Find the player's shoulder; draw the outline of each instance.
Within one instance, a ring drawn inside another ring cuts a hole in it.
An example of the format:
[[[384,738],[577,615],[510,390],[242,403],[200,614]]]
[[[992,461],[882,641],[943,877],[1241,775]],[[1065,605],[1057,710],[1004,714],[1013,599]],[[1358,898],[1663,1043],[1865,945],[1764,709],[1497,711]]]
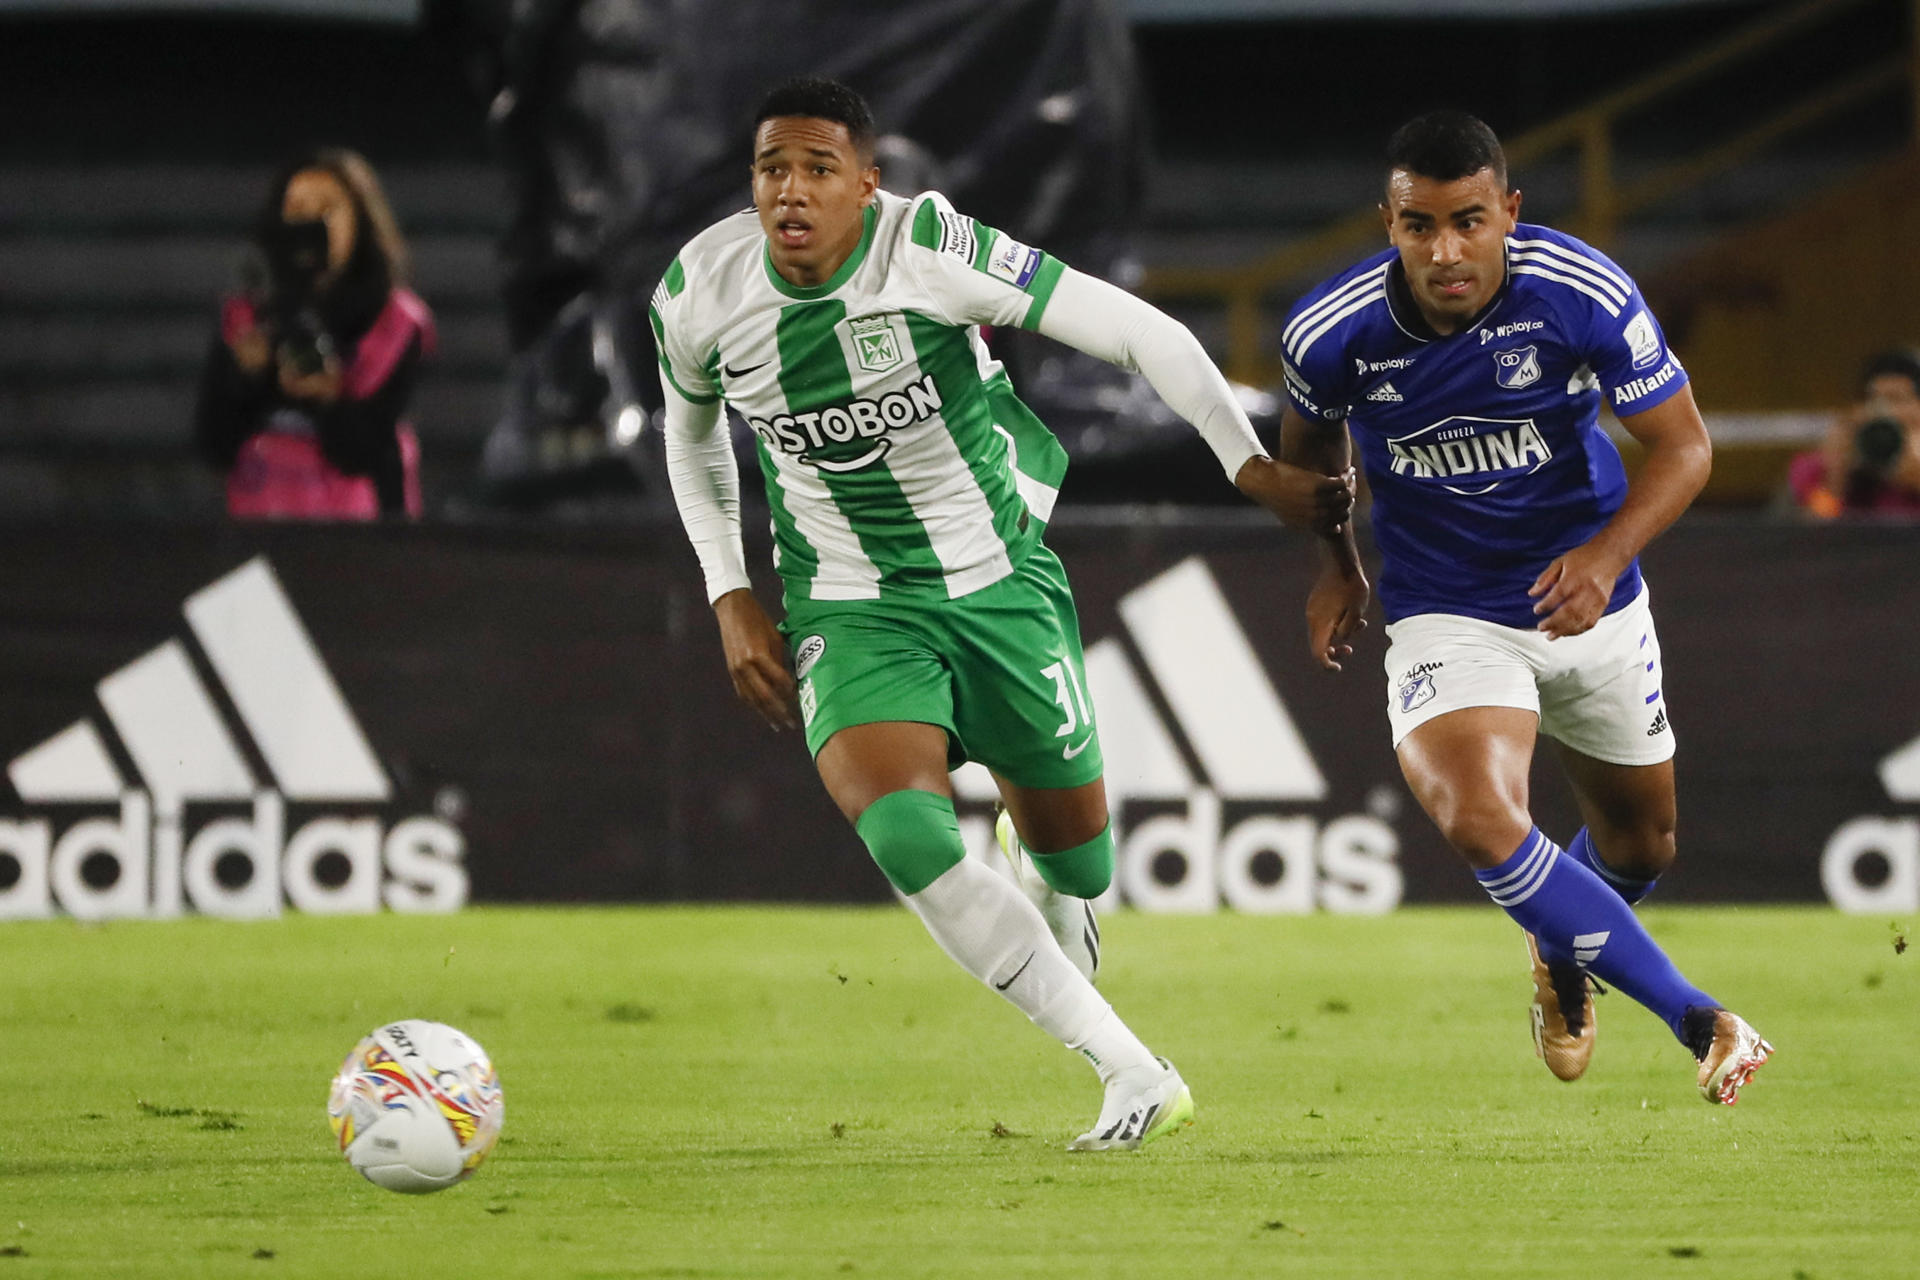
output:
[[[1622,314],[1637,291],[1629,274],[1602,252],[1574,236],[1537,224],[1518,224],[1507,238],[1507,264],[1517,287],[1553,305],[1582,309],[1597,307],[1613,318]]]
[[[763,252],[764,236],[756,211],[750,207],[715,222],[686,243],[671,261],[652,298],[654,307],[664,312],[672,302],[686,303],[715,292],[728,293],[726,282],[758,266],[758,256]]]
[[[949,255],[970,266],[974,265],[988,233],[976,220],[958,211],[943,193],[928,189],[910,197],[897,197],[883,191],[879,195],[890,202],[900,202],[898,237],[910,249]]]
[[[1283,347],[1290,362],[1303,366],[1331,352],[1332,358],[1340,360],[1348,342],[1364,334],[1368,327],[1380,323],[1392,324],[1387,301],[1389,274],[1397,252],[1389,248],[1316,285],[1301,297],[1290,310],[1282,333]]]

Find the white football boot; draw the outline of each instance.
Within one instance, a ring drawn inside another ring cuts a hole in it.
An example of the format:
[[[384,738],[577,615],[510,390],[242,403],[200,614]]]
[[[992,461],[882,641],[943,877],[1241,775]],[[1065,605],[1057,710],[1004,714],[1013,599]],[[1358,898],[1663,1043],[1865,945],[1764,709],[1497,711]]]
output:
[[[1698,1015],[1711,1012],[1712,1016],[1710,1039],[1703,1033],[1699,1037],[1704,1049],[1695,1050],[1699,1060],[1698,1085],[1705,1100],[1712,1104],[1735,1105],[1739,1091],[1774,1052],[1773,1047],[1742,1019],[1725,1009],[1708,1010],[1690,1009],[1687,1016],[1690,1023]]]
[[[1137,1070],[1119,1073],[1109,1082],[1100,1115],[1093,1128],[1072,1141],[1067,1149],[1074,1151],[1132,1150],[1194,1123],[1195,1110],[1191,1092],[1176,1069],[1163,1057],[1154,1059],[1161,1071],[1153,1075]]]
[[[1006,861],[1004,870],[1040,912],[1054,938],[1075,967],[1091,982],[1096,982],[1100,964],[1101,941],[1099,927],[1091,901],[1057,892],[1041,877],[1017,836],[1009,813],[1002,808],[996,817],[995,839]]]

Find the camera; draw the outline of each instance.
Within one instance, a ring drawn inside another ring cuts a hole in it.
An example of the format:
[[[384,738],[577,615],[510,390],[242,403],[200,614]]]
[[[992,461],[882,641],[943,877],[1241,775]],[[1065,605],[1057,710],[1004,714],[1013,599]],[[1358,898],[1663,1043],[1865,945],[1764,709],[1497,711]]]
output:
[[[1892,479],[1906,445],[1905,428],[1898,420],[1889,416],[1877,416],[1862,424],[1855,433],[1851,471],[1856,475],[1882,482]]]
[[[268,276],[270,321],[281,363],[302,376],[322,372],[335,348],[315,303],[320,279],[329,266],[329,244],[326,224],[320,220],[274,221],[265,228],[262,241]]]

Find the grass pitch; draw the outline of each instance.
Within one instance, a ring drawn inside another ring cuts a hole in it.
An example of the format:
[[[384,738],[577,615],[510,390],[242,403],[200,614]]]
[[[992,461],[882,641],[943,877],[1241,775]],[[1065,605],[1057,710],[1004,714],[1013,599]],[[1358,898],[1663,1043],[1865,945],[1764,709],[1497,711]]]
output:
[[[1382,919],[1116,916],[1108,923],[1107,995],[1194,1087],[1199,1125],[1136,1154],[1070,1155],[1061,1148],[1099,1109],[1093,1073],[952,966],[902,909],[479,909],[456,917],[0,926],[0,1276],[1076,1277],[1407,1276],[1909,1277],[1920,1270],[1920,945],[1899,955],[1890,923],[1810,909],[1648,910],[1649,924],[1691,976],[1746,1015],[1780,1050],[1732,1111],[1699,1100],[1690,1059],[1653,1018],[1616,993],[1599,1002],[1599,1047],[1588,1079],[1563,1086],[1531,1056],[1524,947],[1501,913],[1484,908],[1404,911]],[[360,1181],[333,1151],[323,1112],[328,1078],[349,1046],[379,1022],[406,1016],[447,1020],[481,1039],[501,1071],[508,1106],[504,1142],[472,1182],[431,1197],[400,1197]]]

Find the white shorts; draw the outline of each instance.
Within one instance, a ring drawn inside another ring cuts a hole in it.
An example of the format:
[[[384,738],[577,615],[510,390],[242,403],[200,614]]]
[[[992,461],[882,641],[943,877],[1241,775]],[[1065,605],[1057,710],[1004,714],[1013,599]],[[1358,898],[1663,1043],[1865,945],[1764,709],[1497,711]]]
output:
[[[1536,630],[1514,628],[1459,615],[1433,613],[1411,616],[1385,628],[1390,642],[1385,658],[1389,716],[1396,750],[1407,734],[1437,716],[1460,709],[1489,706],[1512,707],[1536,712],[1541,732],[1592,758],[1621,765],[1648,765],[1671,759],[1676,746],[1662,687],[1663,666],[1645,589],[1630,605],[1606,616],[1582,635],[1551,640]]]

